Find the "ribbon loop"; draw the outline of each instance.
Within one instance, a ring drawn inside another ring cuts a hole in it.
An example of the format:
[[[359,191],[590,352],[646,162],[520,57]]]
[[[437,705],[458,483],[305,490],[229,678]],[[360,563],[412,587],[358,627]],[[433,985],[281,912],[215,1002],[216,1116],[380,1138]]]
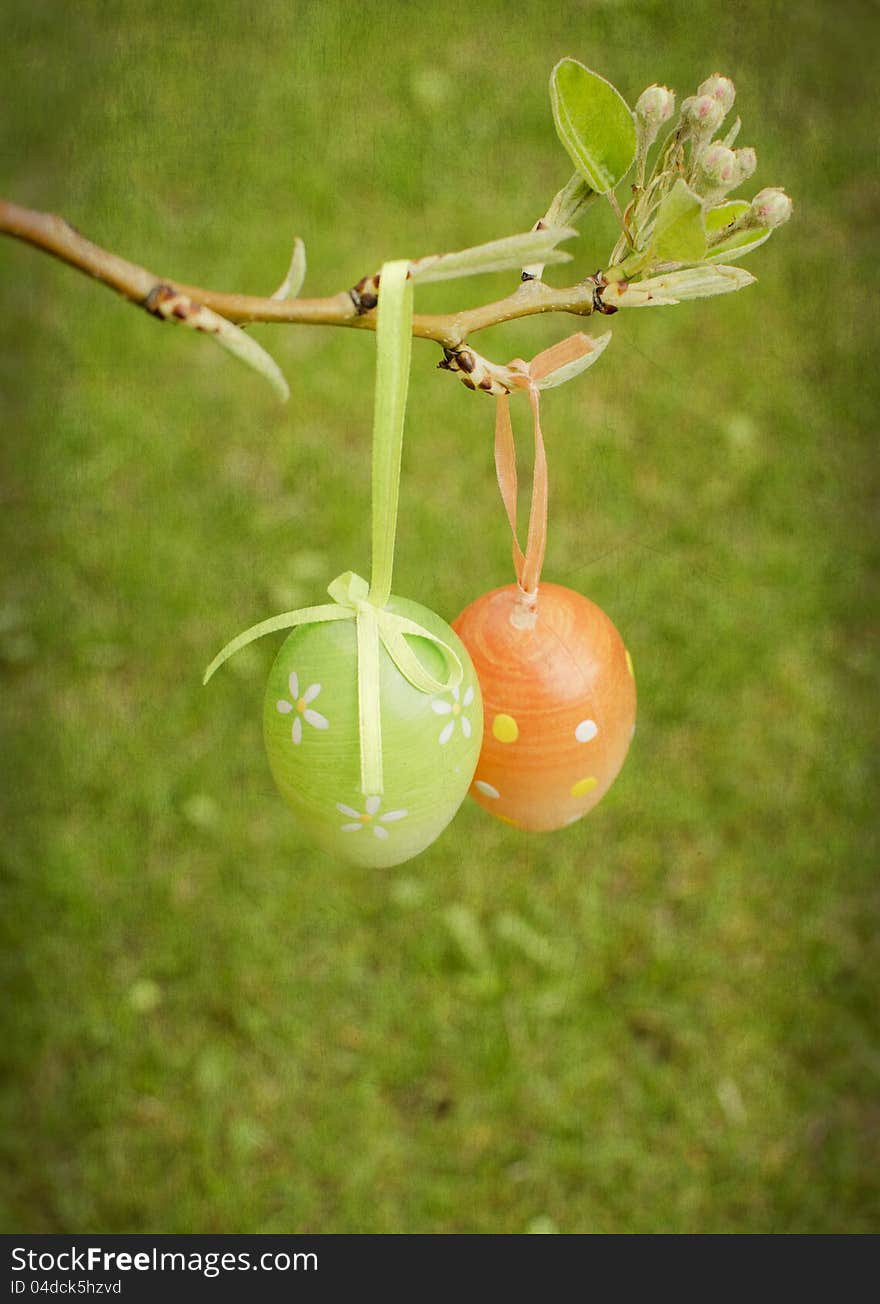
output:
[[[356,611],[359,603],[368,599],[369,587],[365,580],[354,572],[348,571],[335,578],[328,586],[327,593],[341,606]]]
[[[529,362],[517,357],[508,364],[511,389],[527,390],[533,415],[534,439],[534,457],[530,511],[525,552],[521,549],[517,535],[517,502],[518,490],[515,445],[509,407],[509,393],[501,394],[497,400],[495,443],[495,458],[497,479],[511,530],[514,567],[522,598],[514,621],[527,628],[534,624],[538,587],[545,557],[548,507],[548,477],[546,453],[540,419],[540,391],[563,383],[591,365],[600,356],[610,339],[610,332],[596,339],[579,332],[539,353]]]
[[[310,623],[345,619],[350,614],[342,607],[326,604],[284,613],[260,622],[241,633],[224,646],[207,668],[203,677],[203,684],[207,684],[217,670],[234,654],[252,642],[268,634]]]
[[[536,381],[525,375],[518,387],[527,388],[533,415],[534,437],[534,457],[530,511],[525,553],[521,548],[517,536],[517,509],[518,487],[515,446],[509,407],[509,395],[502,395],[497,400],[495,447],[496,475],[512,534],[513,561],[516,577],[528,605],[534,606],[545,555],[548,505],[548,481],[546,453],[540,421],[540,394]]]
[[[464,672],[461,659],[451,646],[417,623],[406,618],[383,611],[379,613],[379,633],[385,648],[397,668],[414,688],[426,694],[432,694],[452,691],[460,685]],[[449,671],[445,680],[438,679],[429,673],[406,640],[406,635],[422,638],[435,645],[441,653]]]

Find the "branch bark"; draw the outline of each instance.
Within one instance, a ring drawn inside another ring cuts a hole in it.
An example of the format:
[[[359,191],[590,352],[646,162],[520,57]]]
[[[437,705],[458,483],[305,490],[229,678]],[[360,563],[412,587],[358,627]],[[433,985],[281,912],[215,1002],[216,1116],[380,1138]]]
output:
[[[61,217],[0,200],[0,233],[26,242],[108,286],[133,304],[167,321],[170,317],[156,307],[174,296],[185,296],[194,308],[205,307],[236,324],[267,322],[338,326],[375,330],[376,320],[375,308],[364,312],[348,290],[326,298],[277,300],[267,297],[221,292],[162,277],[91,242]],[[446,349],[459,350],[471,334],[507,321],[548,312],[563,312],[586,317],[601,306],[601,281],[591,277],[574,286],[557,289],[538,281],[525,281],[508,297],[454,314],[414,314],[413,336],[435,341]]]

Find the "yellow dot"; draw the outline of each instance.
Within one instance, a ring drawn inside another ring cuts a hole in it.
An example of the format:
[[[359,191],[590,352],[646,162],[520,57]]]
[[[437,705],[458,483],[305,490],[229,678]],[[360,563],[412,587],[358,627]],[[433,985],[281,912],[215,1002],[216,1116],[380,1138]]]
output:
[[[597,785],[598,781],[596,777],[591,776],[583,778],[575,783],[570,790],[571,797],[581,797],[594,789]]]
[[[369,813],[363,813],[359,815],[360,821],[364,823],[370,822],[372,818]]]
[[[301,697],[296,704],[296,708],[299,713],[303,713],[306,708],[306,702]]]
[[[461,711],[461,707],[459,703],[454,703],[452,707],[452,712],[454,716],[458,716]]]
[[[630,674],[634,679],[634,671],[632,659],[629,650],[625,648],[625,654],[627,667]]]
[[[499,741],[505,743],[512,743],[516,741],[519,735],[519,729],[516,720],[511,716],[503,713],[494,716],[492,731],[495,738]]]

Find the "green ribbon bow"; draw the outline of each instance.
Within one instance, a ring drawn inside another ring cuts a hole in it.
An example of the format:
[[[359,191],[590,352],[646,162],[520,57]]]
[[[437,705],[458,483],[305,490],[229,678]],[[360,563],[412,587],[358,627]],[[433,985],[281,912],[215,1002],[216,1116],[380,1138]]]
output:
[[[464,668],[454,648],[416,622],[387,610],[391,589],[403,433],[411,345],[412,287],[407,260],[386,263],[381,270],[377,328],[377,368],[372,461],[372,584],[353,572],[342,573],[327,588],[334,602],[283,613],[263,621],[238,635],[221,650],[204,673],[205,684],[222,664],[243,647],[267,634],[308,624],[349,619],[356,620],[361,787],[364,796],[383,794],[380,694],[380,643],[403,676],[419,691],[428,694],[451,691],[461,683]],[[407,641],[407,635],[426,639],[441,650],[448,672],[445,681],[436,678],[427,671]]]
[[[222,664],[243,647],[269,633],[314,623],[352,619],[356,620],[361,784],[363,795],[382,795],[383,788],[380,695],[380,644],[384,647],[395,666],[414,688],[426,694],[449,692],[462,682],[463,668],[460,658],[452,647],[415,621],[375,605],[370,599],[367,582],[354,572],[346,572],[335,579],[327,588],[335,603],[309,607],[281,614],[261,622],[240,634],[222,649],[205,673],[205,684]],[[406,636],[423,638],[434,644],[443,655],[449,673],[443,681],[427,671],[407,641]]]

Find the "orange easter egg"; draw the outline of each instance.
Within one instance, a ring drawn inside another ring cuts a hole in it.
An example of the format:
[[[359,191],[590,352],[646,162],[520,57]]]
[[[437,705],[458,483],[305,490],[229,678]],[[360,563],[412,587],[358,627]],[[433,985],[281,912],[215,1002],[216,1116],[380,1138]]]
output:
[[[571,824],[590,811],[608,790],[622,767],[635,728],[636,692],[631,659],[615,626],[604,612],[588,599],[562,585],[541,584],[535,608],[527,607],[516,583],[487,593],[466,608],[452,625],[471,656],[481,688],[484,708],[483,745],[470,793],[487,811],[501,819],[529,831],[548,831]]]

